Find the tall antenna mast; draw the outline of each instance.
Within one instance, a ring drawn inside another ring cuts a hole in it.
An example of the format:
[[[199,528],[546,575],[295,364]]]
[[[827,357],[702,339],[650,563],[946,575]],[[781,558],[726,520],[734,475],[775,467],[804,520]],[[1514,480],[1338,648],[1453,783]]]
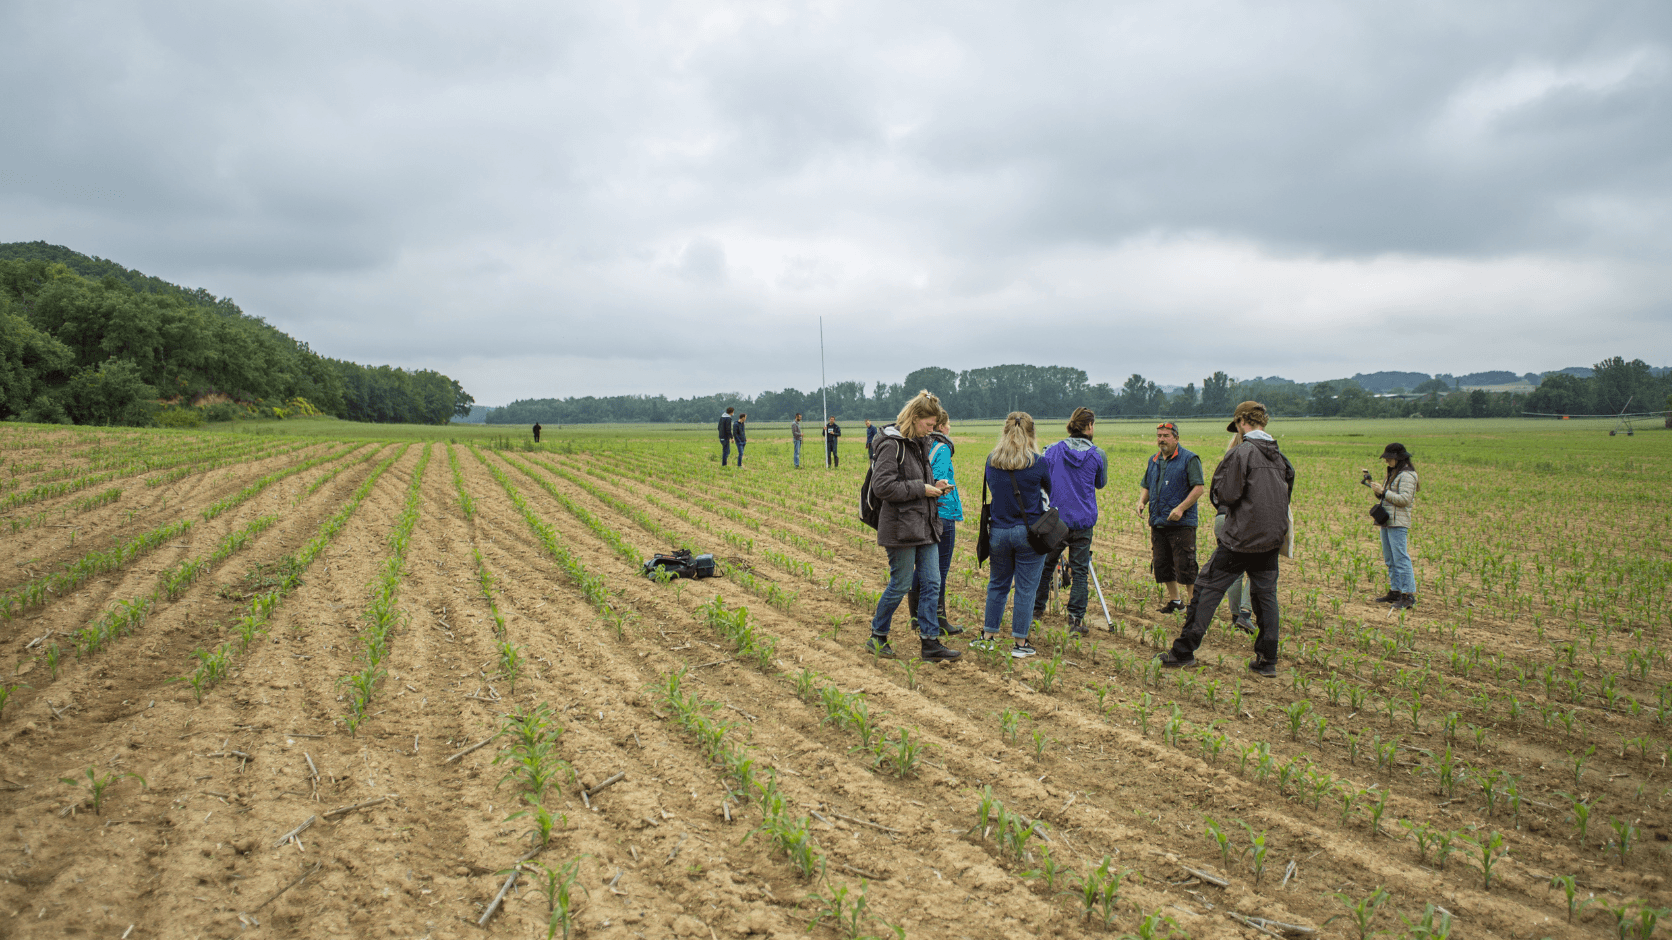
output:
[[[826,381],[824,348],[822,326],[822,315],[819,319],[820,352],[821,366],[821,404],[824,414],[824,425],[827,429],[829,420]],[[826,442],[827,468],[829,465],[829,449],[828,442]]]

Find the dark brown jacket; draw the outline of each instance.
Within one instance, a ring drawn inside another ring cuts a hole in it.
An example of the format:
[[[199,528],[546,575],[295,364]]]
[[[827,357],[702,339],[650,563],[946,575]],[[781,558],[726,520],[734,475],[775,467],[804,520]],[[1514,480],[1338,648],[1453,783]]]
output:
[[[1228,550],[1246,553],[1268,552],[1281,548],[1288,530],[1289,506],[1295,475],[1292,465],[1280,451],[1274,440],[1246,440],[1226,455],[1213,473],[1210,499],[1214,505],[1226,508],[1227,518],[1219,540]]]
[[[928,452],[929,437],[911,440],[904,437],[893,424],[882,428],[872,441],[871,450],[874,459],[871,489],[874,496],[881,501],[877,531],[877,545],[885,547],[904,547],[938,543],[940,536],[936,498],[926,496],[924,487],[933,481]]]

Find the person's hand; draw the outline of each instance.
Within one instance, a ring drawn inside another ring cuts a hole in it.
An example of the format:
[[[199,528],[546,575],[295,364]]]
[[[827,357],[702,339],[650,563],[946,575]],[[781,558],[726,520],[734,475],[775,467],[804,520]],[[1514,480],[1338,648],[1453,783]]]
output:
[[[1371,491],[1378,497],[1382,496],[1385,490],[1384,484],[1378,482],[1374,482],[1370,484]]]
[[[1184,512],[1183,507],[1176,507],[1168,514],[1168,520],[1171,522],[1179,522]]]
[[[945,494],[946,490],[934,484],[924,484],[926,497],[937,498]]]
[[[1144,515],[1145,505],[1145,501],[1141,499],[1135,503],[1135,512],[1140,515]]]

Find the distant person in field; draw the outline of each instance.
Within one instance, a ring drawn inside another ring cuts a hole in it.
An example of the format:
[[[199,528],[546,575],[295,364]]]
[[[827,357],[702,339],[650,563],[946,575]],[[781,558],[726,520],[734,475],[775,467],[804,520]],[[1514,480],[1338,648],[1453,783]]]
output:
[[[1148,458],[1136,510],[1142,515],[1147,507],[1151,535],[1152,569],[1155,582],[1166,586],[1168,600],[1159,612],[1172,613],[1184,610],[1186,604],[1180,601],[1181,585],[1187,601],[1198,574],[1196,555],[1197,516],[1196,505],[1205,488],[1200,457],[1180,446],[1177,426],[1172,422],[1163,422],[1156,427],[1157,452]]]
[[[733,428],[733,438],[736,444],[737,454],[736,467],[742,468],[744,461],[744,454],[747,441],[745,428],[746,412],[738,415]]]
[[[939,638],[938,602],[941,587],[938,554],[941,531],[937,502],[951,487],[936,484],[929,455],[930,436],[942,413],[938,399],[925,390],[906,403],[896,420],[876,436],[871,454],[871,486],[865,498],[876,500],[878,508],[877,542],[887,550],[890,578],[878,602],[866,648],[879,656],[895,656],[889,637],[893,615],[916,583],[919,589],[917,619],[923,660],[948,662],[960,658],[963,652],[946,647]]]
[[[1087,634],[1084,619],[1088,604],[1089,571],[1093,533],[1098,519],[1097,491],[1107,485],[1107,464],[1103,451],[1093,443],[1096,416],[1089,408],[1075,408],[1067,426],[1069,437],[1054,444],[1044,452],[1043,459],[1050,477],[1052,501],[1069,531],[1068,543],[1045,557],[1033,610],[1034,620],[1042,620],[1046,612],[1052,577],[1065,550],[1068,554],[1071,582],[1070,594],[1066,607],[1069,631],[1076,634]]]
[[[729,460],[730,449],[733,438],[733,428],[734,422],[733,415],[735,411],[735,407],[727,407],[718,424],[718,434],[722,452],[722,466],[726,466]]]
[[[803,441],[802,414],[797,412],[791,426],[793,449],[793,466],[797,469],[801,469],[801,457]]]
[[[985,606],[982,638],[971,644],[973,648],[996,651],[1007,602],[1015,588],[1011,624],[1012,658],[1021,659],[1037,655],[1029,640],[1033,607],[1045,558],[1031,547],[1027,527],[1045,513],[1053,483],[1037,447],[1033,417],[1023,411],[1008,414],[995,448],[989,453],[984,473],[984,494],[990,490],[990,576]]]
[[[868,418],[865,422],[866,428],[866,445],[868,453],[878,432],[878,430]]]
[[[541,439],[542,426],[537,421],[532,428],[533,440],[537,445]]]
[[[1385,565],[1388,571],[1390,586],[1386,594],[1376,599],[1377,603],[1390,603],[1395,610],[1412,609],[1415,601],[1415,585],[1414,572],[1408,549],[1408,532],[1412,519],[1415,497],[1420,485],[1411,455],[1401,443],[1389,443],[1381,456],[1386,468],[1386,483],[1370,483],[1372,492],[1379,497],[1389,516],[1387,522],[1379,526]]]
[[[1200,574],[1185,613],[1185,627],[1170,649],[1156,656],[1164,668],[1193,668],[1197,662],[1194,654],[1202,642],[1213,615],[1231,584],[1245,573],[1250,578],[1257,635],[1248,668],[1262,678],[1275,678],[1280,631],[1277,592],[1279,553],[1289,549],[1290,504],[1296,472],[1266,429],[1268,421],[1265,406],[1252,400],[1238,405],[1228,430],[1241,432],[1244,441],[1222,459],[1213,476],[1209,497],[1214,504],[1226,506],[1227,518],[1217,547]]]
[[[830,416],[823,430],[827,455],[827,467],[834,468],[839,466],[838,442],[842,432],[840,427],[837,423],[835,416]]]
[[[940,532],[938,567],[941,583],[938,612],[939,631],[942,636],[962,634],[965,628],[951,624],[947,614],[947,596],[946,585],[956,543],[957,523],[964,518],[961,497],[956,485],[953,463],[955,449],[950,436],[950,416],[942,407],[936,428],[930,434],[929,454],[932,474],[936,482],[951,484],[951,488],[937,501],[938,521]],[[917,613],[921,587],[916,584],[907,601],[912,614],[914,628],[918,627]]]

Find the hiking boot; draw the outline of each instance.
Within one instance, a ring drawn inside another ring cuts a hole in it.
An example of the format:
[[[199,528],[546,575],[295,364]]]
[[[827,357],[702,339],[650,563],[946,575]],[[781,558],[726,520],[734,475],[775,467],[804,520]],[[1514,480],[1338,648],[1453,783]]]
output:
[[[964,627],[952,624],[944,616],[939,619],[939,634],[945,636],[954,636],[963,634],[966,630]]]
[[[1392,603],[1398,600],[1399,596],[1399,592],[1394,591],[1390,588],[1384,595],[1374,598],[1371,603]]]
[[[1245,634],[1252,636],[1257,634],[1257,628],[1248,615],[1240,613],[1233,619],[1233,627],[1237,630]]]
[[[970,649],[986,652],[991,652],[998,649],[998,633],[984,633],[980,638],[973,641],[969,644]]]
[[[1032,657],[1037,655],[1037,651],[1024,640],[1017,640],[1010,652],[1011,657],[1015,659],[1023,659]]]
[[[1170,669],[1193,668],[1199,664],[1193,657],[1181,658],[1169,650],[1156,655],[1155,659],[1164,668]]]
[[[1397,598],[1392,604],[1391,610],[1404,610],[1413,609],[1415,605],[1415,597],[1413,593],[1400,593]]]
[[[888,637],[874,634],[867,640],[866,649],[878,656],[886,658],[894,658],[896,654],[890,645]]]
[[[937,638],[926,638],[922,641],[921,659],[932,662],[948,662],[955,661],[963,655],[963,651],[950,648],[946,646]]]
[[[1172,599],[1162,607],[1158,609],[1158,613],[1167,614],[1179,612],[1186,610],[1186,605],[1177,599]]]
[[[1277,678],[1276,662],[1264,662],[1257,658],[1249,660],[1248,667],[1250,671],[1263,678],[1273,679]]]
[[[1088,631],[1084,623],[1083,617],[1070,616],[1068,622],[1068,631],[1072,634],[1083,636],[1087,635]]]

